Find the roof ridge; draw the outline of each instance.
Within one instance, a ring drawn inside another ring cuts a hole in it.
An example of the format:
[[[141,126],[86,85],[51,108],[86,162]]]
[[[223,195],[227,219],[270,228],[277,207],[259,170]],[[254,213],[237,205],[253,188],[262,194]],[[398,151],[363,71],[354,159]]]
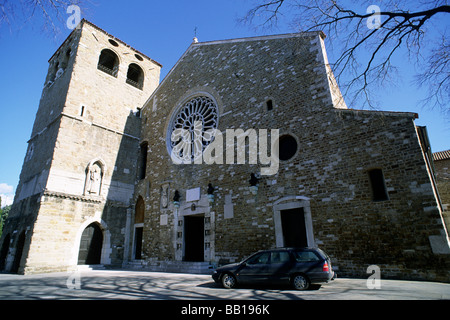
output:
[[[136,52],[142,55],[151,61],[157,64],[161,67],[162,67],[162,64],[151,58],[145,54],[138,50],[133,47],[120,39],[109,33],[103,29],[99,27],[95,24],[88,20],[84,18],[83,18],[80,23],[86,23],[97,29],[102,32],[116,40],[120,42],[127,47]]]
[[[80,22],[77,27],[75,27],[71,33],[68,36],[62,43],[49,60],[50,61],[55,55],[58,51],[71,36],[74,32],[76,30],[81,29],[83,24],[86,23],[98,30],[102,32],[106,35],[121,43],[130,49],[143,56],[152,62],[153,62],[162,67],[162,64],[146,55],[140,51],[129,45],[125,42],[111,34],[106,31],[90,21],[83,18]]]
[[[207,41],[201,42],[192,43],[197,46],[206,45],[210,45],[226,43],[244,42],[249,41],[259,41],[264,40],[279,39],[299,37],[315,34],[318,34],[325,39],[326,35],[321,31],[303,31],[305,32],[287,33],[271,35],[253,36],[237,38],[230,39],[216,40]]]

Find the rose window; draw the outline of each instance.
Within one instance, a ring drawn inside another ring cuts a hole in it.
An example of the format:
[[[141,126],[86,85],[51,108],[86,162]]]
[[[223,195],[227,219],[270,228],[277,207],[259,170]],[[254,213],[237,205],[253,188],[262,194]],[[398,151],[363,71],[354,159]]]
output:
[[[190,163],[201,156],[206,147],[213,141],[214,133],[218,125],[218,112],[216,104],[211,98],[204,96],[199,96],[190,100],[181,107],[178,112],[173,118],[169,131],[170,151],[172,159],[179,163]]]

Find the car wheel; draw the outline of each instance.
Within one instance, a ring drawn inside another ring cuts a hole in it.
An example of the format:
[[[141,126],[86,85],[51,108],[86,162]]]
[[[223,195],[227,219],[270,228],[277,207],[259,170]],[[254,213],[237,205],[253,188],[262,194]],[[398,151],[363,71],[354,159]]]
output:
[[[229,274],[224,274],[222,277],[222,283],[223,287],[227,289],[231,289],[235,287],[237,282],[236,283],[236,279],[233,275]]]
[[[299,274],[297,275],[295,275],[292,281],[292,283],[295,289],[298,290],[306,290],[309,288],[310,284],[309,280],[306,276]]]

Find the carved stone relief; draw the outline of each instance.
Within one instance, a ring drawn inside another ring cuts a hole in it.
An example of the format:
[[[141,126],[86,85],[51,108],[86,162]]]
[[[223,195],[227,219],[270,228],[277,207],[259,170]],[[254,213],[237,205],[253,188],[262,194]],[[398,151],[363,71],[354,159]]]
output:
[[[86,170],[86,181],[85,186],[84,195],[88,195],[101,196],[101,191],[102,183],[104,172],[104,166],[100,160],[91,162]]]
[[[162,208],[166,208],[168,207],[169,199],[169,184],[164,184],[161,189],[161,206]]]

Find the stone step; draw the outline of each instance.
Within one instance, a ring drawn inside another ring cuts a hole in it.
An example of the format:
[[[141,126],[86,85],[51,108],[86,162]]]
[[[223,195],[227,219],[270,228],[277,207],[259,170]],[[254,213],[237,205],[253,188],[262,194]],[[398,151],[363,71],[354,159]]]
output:
[[[151,262],[142,260],[142,261],[134,260],[136,261],[131,261],[124,265],[124,268],[127,269],[147,271],[158,272],[180,273],[197,274],[208,274],[208,275],[213,273],[214,267],[208,262],[196,262],[174,261],[153,261]]]
[[[97,270],[104,270],[106,269],[104,265],[99,264],[97,265],[78,265],[77,267],[77,271]]]

